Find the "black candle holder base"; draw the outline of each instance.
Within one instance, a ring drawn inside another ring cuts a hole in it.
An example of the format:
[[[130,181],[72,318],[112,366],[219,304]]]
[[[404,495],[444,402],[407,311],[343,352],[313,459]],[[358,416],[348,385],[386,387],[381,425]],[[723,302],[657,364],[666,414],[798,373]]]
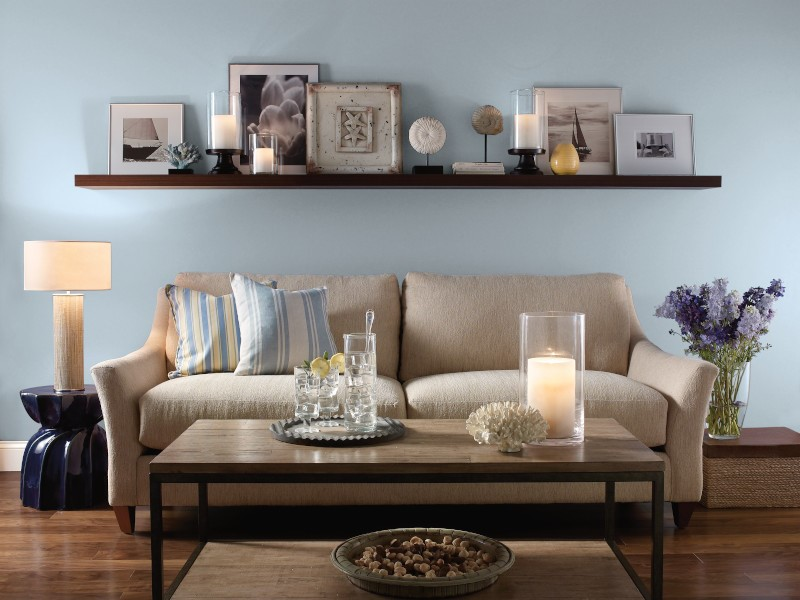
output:
[[[543,175],[543,172],[537,167],[535,157],[545,153],[545,150],[540,148],[533,148],[529,149],[509,149],[507,154],[519,156],[519,164],[509,173],[512,175]]]
[[[242,150],[238,149],[206,149],[206,155],[217,155],[217,162],[216,164],[209,173],[213,175],[220,174],[241,174],[241,171],[233,164],[233,155],[242,155]]]

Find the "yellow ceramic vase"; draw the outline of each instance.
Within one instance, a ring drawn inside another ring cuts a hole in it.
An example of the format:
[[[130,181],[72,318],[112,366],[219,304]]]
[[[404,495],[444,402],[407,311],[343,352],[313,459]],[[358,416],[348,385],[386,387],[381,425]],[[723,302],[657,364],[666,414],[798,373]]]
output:
[[[580,161],[576,148],[570,143],[562,143],[557,144],[551,155],[550,164],[553,173],[557,175],[574,175],[578,173]]]

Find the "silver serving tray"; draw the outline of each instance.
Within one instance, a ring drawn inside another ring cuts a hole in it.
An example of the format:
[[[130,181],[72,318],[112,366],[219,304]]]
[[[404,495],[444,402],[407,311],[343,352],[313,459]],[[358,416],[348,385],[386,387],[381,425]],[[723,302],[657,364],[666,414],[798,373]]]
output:
[[[270,430],[273,436],[280,441],[295,444],[317,446],[338,447],[354,446],[372,444],[397,439],[405,435],[405,426],[401,421],[386,417],[378,417],[376,431],[368,433],[354,433],[344,430],[343,418],[332,419],[337,425],[333,427],[319,427],[320,431],[316,433],[299,433],[295,431],[297,428],[305,426],[305,422],[298,418],[294,418],[277,421],[271,425]],[[313,425],[322,419],[312,419],[311,424]]]

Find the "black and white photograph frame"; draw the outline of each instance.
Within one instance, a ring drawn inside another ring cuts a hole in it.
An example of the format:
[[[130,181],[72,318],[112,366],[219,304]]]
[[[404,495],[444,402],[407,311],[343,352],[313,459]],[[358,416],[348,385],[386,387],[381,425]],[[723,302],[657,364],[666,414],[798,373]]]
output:
[[[159,154],[161,149],[168,144],[178,145],[183,141],[184,105],[177,103],[136,104],[132,103],[111,103],[109,107],[109,151],[108,174],[167,174],[171,164]]]
[[[614,173],[614,115],[622,112],[622,87],[596,88],[551,88],[535,87],[544,92],[544,121],[543,146],[546,152],[537,163],[545,174],[552,174],[549,162],[551,152],[558,143],[572,143],[578,151],[580,160],[578,175],[609,175]]]
[[[306,122],[307,84],[319,82],[319,64],[255,64],[233,63],[229,66],[229,90],[240,94],[242,105],[243,154],[235,159],[239,166],[249,164],[248,141],[250,133],[274,133],[278,138],[279,152],[278,161],[281,174],[306,174],[306,162],[307,126]]]
[[[309,173],[372,173],[395,174],[402,173],[402,148],[401,85],[397,83],[320,83],[308,85],[308,129],[307,164]]]
[[[616,144],[616,175],[695,175],[693,127],[693,114],[619,114],[614,117]]]

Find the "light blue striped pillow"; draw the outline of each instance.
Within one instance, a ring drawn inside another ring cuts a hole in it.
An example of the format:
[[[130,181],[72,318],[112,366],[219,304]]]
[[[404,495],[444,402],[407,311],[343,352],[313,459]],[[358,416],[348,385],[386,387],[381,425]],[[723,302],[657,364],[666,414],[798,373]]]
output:
[[[337,352],[329,326],[327,315],[327,287],[295,291],[274,289],[235,272],[231,277],[231,285],[236,306],[241,334],[240,359],[235,371],[235,375],[289,374],[293,372],[293,368],[326,352],[331,355]]]
[[[170,302],[178,337],[178,343],[175,362],[175,370],[168,374],[169,379],[196,374],[234,371],[238,363],[240,338],[235,305],[232,294],[217,297],[203,292],[175,285],[166,285],[166,294]]]

